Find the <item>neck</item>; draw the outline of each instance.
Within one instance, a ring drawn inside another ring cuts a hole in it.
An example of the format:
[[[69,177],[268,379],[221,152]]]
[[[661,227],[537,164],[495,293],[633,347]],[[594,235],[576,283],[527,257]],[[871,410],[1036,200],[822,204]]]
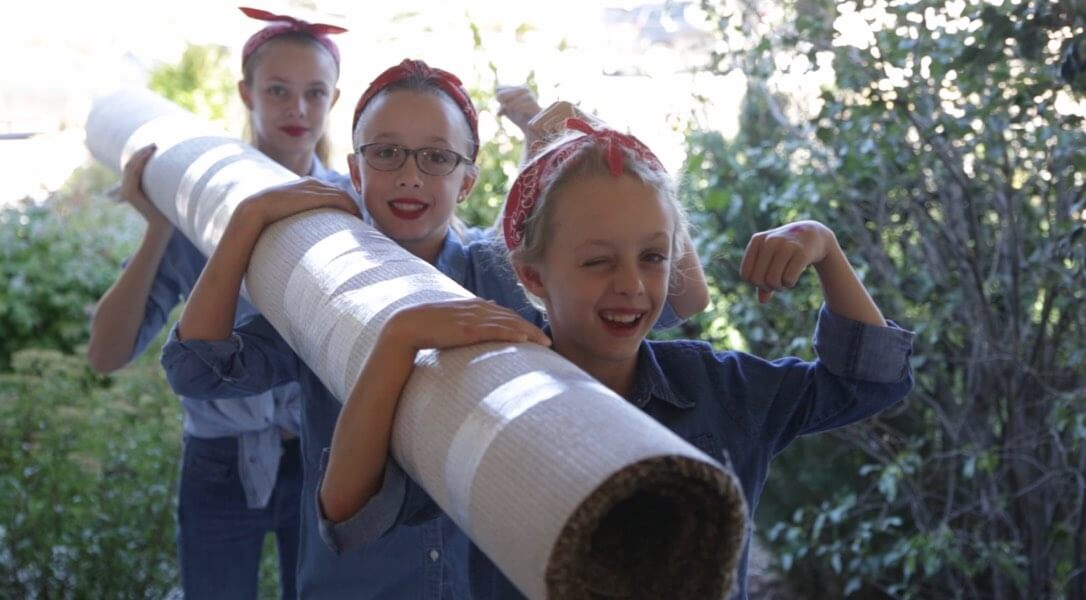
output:
[[[427,239],[404,243],[400,245],[412,254],[432,265],[435,265],[444,243],[444,236],[435,240]]]
[[[288,152],[278,151],[265,145],[257,145],[257,149],[265,154],[279,164],[293,172],[300,177],[308,176],[312,169],[314,156],[312,150],[299,152]]]
[[[555,335],[554,344],[554,350],[578,366],[620,396],[627,399],[632,392],[636,375],[637,355],[620,359],[609,359],[590,355],[582,349],[563,344]]]

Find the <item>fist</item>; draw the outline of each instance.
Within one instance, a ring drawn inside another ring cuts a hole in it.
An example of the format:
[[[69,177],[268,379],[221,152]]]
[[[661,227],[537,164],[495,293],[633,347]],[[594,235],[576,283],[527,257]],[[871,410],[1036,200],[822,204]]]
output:
[[[755,234],[747,245],[740,269],[740,276],[758,289],[759,303],[767,303],[774,293],[794,287],[805,269],[811,265],[816,265],[825,258],[836,239],[832,231],[817,221],[801,221]]]

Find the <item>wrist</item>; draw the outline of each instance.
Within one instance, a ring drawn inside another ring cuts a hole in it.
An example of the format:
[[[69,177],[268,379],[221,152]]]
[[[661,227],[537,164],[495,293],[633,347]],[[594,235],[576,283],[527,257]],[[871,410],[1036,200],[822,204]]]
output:
[[[377,346],[385,349],[391,354],[408,358],[413,362],[415,356],[420,349],[415,330],[411,323],[411,307],[395,311],[384,325],[377,341]]]
[[[843,269],[841,268],[851,269],[846,256],[837,242],[836,238],[831,232],[831,236],[828,242],[828,248],[824,256],[819,262],[814,265],[816,271],[821,278],[828,274]]]
[[[158,217],[148,219],[145,237],[168,238],[172,235],[174,228],[173,224],[163,216],[159,215]]]

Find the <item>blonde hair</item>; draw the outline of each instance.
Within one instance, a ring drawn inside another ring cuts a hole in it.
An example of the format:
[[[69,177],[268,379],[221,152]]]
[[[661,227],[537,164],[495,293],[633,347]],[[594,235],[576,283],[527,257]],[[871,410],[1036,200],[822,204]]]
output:
[[[310,34],[303,32],[291,32],[278,35],[261,45],[243,64],[243,80],[246,86],[251,88],[256,65],[260,62],[264,49],[273,43],[282,41],[309,45],[331,55],[330,51]],[[327,166],[330,162],[332,145],[327,130],[326,122],[325,127],[315,146],[314,153],[323,165]],[[247,110],[242,136],[242,140],[250,144],[254,144],[255,140],[253,135],[252,110]],[[336,80],[338,83],[339,71],[339,63],[335,60],[336,70]]]
[[[599,143],[588,143],[577,149],[541,180],[538,195],[530,214],[524,221],[521,243],[509,252],[509,262],[513,265],[537,264],[543,260],[553,231],[553,199],[569,184],[598,177],[613,177],[607,159],[607,149]],[[657,168],[630,149],[620,146],[619,150],[623,156],[623,174],[655,189],[672,214],[673,224],[670,258],[671,286],[678,285],[682,279],[676,266],[684,251],[682,244],[689,227],[687,214],[679,200],[675,183],[667,173]],[[576,133],[559,137],[536,155],[543,158],[556,148],[584,134]],[[544,311],[542,300],[524,289],[530,303],[539,310]]]

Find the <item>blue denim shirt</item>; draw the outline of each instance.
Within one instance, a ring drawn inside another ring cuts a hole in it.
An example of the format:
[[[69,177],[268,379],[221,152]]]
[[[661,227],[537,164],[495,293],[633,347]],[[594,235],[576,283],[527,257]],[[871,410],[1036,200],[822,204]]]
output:
[[[275,486],[281,450],[281,429],[297,435],[299,431],[300,410],[299,391],[297,384],[287,384],[264,393],[235,398],[207,401],[181,396],[183,411],[183,429],[186,435],[202,438],[238,437],[238,474],[250,508],[265,507]],[[140,355],[168,321],[170,312],[190,293],[206,263],[206,258],[183,234],[175,230],[169,241],[152,283],[132,357]],[[310,176],[346,190],[350,188],[350,178],[327,169],[315,156]],[[235,317],[239,321],[257,313],[254,308],[242,298]]]
[[[302,391],[301,432],[304,469],[298,575],[299,596],[303,598],[392,598],[467,598],[468,538],[448,519],[420,519],[418,525],[405,525],[371,543],[343,551],[323,544],[317,522],[320,463],[322,451],[330,445],[341,405],[263,317],[255,316],[238,324],[232,337],[225,341],[178,340],[175,328],[163,350],[162,362],[174,390],[200,399],[262,393],[285,382],[298,380]],[[542,325],[542,316],[529,305],[502,253],[503,247],[490,236],[472,236],[476,241],[466,245],[450,231],[436,262],[437,269],[479,296],[514,309],[531,322]]]
[[[913,334],[891,323],[889,327],[869,326],[821,309],[814,339],[819,359],[810,363],[792,357],[771,361],[740,352],[719,352],[703,341],[644,341],[639,350],[634,387],[627,400],[715,459],[732,468],[742,485],[752,519],[768,473],[771,459],[798,436],[826,431],[867,418],[904,399],[913,386],[909,363]],[[321,519],[325,539],[335,547],[348,548],[371,543],[397,528],[423,520],[450,521],[424,492],[391,461],[379,493],[351,519],[337,524]],[[523,597],[495,566],[473,543],[469,548],[468,579],[473,599]],[[737,599],[745,599],[750,531],[739,565]]]

